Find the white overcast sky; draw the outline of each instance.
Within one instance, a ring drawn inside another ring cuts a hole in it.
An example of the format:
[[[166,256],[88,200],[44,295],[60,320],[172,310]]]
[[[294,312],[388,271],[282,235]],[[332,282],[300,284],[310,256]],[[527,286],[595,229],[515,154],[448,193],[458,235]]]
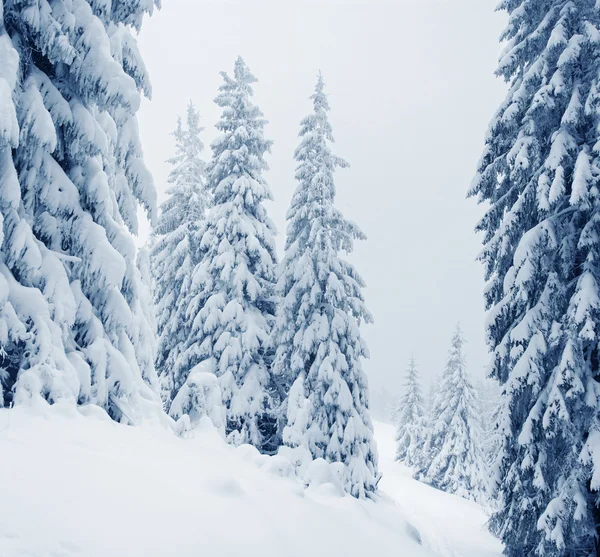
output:
[[[332,1],[308,2],[300,0],[250,1],[163,0],[164,8],[146,20],[138,41],[153,83],[153,99],[143,104],[139,117],[145,158],[163,200],[168,166],[164,161],[174,152],[170,133],[191,98],[201,112],[207,158],[219,111],[212,101],[221,82],[219,71],[231,71],[237,54],[242,55],[259,81],[255,86],[255,99],[269,121],[265,136],[274,140],[267,178],[276,200],[267,207],[279,230],[278,243],[281,252],[285,234],[285,212],[295,187],[293,154],[301,118],[310,111],[310,96],[319,70],[324,74],[332,110],[330,116],[336,139],[334,152],[350,161],[351,168],[337,171],[337,203],[346,216],[359,223],[369,239],[358,244],[351,258],[367,282],[366,299],[376,323],[363,329],[372,355],[366,366],[372,388],[399,389],[408,358],[414,354],[426,382],[442,371],[454,325],[459,320],[467,338],[467,364],[474,377],[482,377],[488,358],[484,339],[483,270],[475,260],[481,242],[472,230],[483,210],[465,196],[480,156],[488,123],[505,94],[506,86],[493,74],[500,49],[498,38],[505,22],[505,15],[494,12],[497,0]]]

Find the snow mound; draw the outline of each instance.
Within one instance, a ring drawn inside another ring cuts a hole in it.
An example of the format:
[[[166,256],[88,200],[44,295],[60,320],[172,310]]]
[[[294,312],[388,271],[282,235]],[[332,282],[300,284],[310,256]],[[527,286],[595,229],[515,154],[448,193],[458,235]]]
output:
[[[236,448],[236,454],[240,457],[246,462],[250,463],[258,467],[261,467],[269,457],[260,453],[254,446],[247,444],[242,444]]]
[[[334,464],[331,464],[321,458],[313,460],[304,476],[304,482],[307,487],[314,488],[324,487],[329,492],[338,496],[344,496],[344,490],[337,471]]]
[[[271,475],[284,478],[291,478],[295,477],[295,471],[293,465],[287,459],[280,455],[276,455],[268,458],[264,464],[263,463],[262,469]]]
[[[185,382],[171,403],[169,412],[171,417],[177,420],[184,420],[180,426],[180,430],[195,429],[199,427],[206,427],[206,418],[210,418],[213,425],[225,436],[225,410],[222,404],[222,393],[216,376],[208,366],[206,362],[202,362],[191,370]]]

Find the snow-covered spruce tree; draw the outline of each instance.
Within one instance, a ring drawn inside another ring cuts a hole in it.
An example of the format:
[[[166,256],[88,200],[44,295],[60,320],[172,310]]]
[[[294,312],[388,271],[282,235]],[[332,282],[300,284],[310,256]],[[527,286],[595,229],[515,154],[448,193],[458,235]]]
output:
[[[348,163],[331,154],[332,129],[327,116],[329,108],[322,77],[320,75],[312,99],[315,111],[301,122],[301,142],[294,155],[298,163],[296,177],[299,183],[287,214],[288,221],[285,256],[282,262],[278,287],[280,298],[274,342],[277,349],[274,367],[276,375],[281,383],[291,388],[287,402],[287,423],[283,431],[283,441],[287,447],[308,451],[312,457],[343,463],[345,471],[343,481],[345,490],[358,498],[375,491],[379,477],[376,448],[368,407],[368,384],[360,360],[369,354],[359,331],[360,322],[370,322],[372,318],[364,305],[361,290],[363,282],[355,269],[340,257],[340,252],[351,252],[354,239],[365,239],[358,227],[345,219],[334,205],[335,189],[333,173],[336,167],[346,167]]]
[[[415,466],[420,462],[425,433],[423,398],[421,394],[418,371],[415,360],[411,357],[407,370],[406,381],[403,394],[400,398],[395,413],[396,439],[396,460],[403,462],[408,466]]]
[[[174,132],[176,155],[166,161],[173,167],[168,178],[170,186],[167,191],[168,197],[162,204],[159,218],[154,231],[151,259],[158,340],[156,367],[160,378],[162,398],[167,410],[190,371],[183,363],[182,353],[191,334],[193,316],[189,316],[187,311],[190,300],[190,290],[193,271],[199,260],[198,235],[205,218],[210,200],[205,177],[205,162],[200,158],[204,148],[200,136],[202,130],[198,111],[190,101],[187,110],[185,125],[180,117]]]
[[[593,555],[600,553],[600,515],[597,508],[598,393],[599,364],[598,329],[600,299],[598,293],[598,247],[600,236],[598,141],[600,97],[600,5],[593,0],[504,0],[499,7],[509,13],[509,23],[502,38],[507,42],[497,73],[511,85],[507,96],[489,127],[485,150],[470,193],[490,206],[477,228],[485,234],[481,259],[486,267],[486,303],[489,310],[488,339],[492,352],[491,375],[501,383],[503,391],[498,426],[502,439],[496,474],[499,509],[490,519],[491,530],[503,539],[507,556],[546,555],[550,556]]]
[[[40,395],[51,402],[63,399],[100,405],[116,420],[134,422],[159,408],[153,362],[146,362],[145,316],[140,305],[140,276],[135,264],[136,250],[128,230],[136,232],[138,203],[143,204],[152,219],[155,208],[155,190],[150,176],[143,163],[135,115],[140,103],[140,90],[149,95],[150,86],[130,28],[139,29],[145,12],[152,12],[153,2],[121,1],[112,3],[77,0],[66,2],[18,2],[2,0],[0,6],[0,315],[1,376],[4,402],[21,401]]]
[[[217,125],[222,134],[212,145],[213,156],[207,167],[207,186],[214,197],[203,228],[200,242],[201,256],[193,275],[192,298],[187,314],[193,319],[191,334],[181,357],[180,370],[191,370],[199,363],[210,360],[219,379],[227,415],[226,434],[233,444],[250,443],[265,453],[276,451],[275,420],[273,416],[270,337],[275,311],[274,295],[276,255],[274,238],[275,230],[263,203],[273,198],[262,173],[268,168],[263,156],[270,150],[271,142],[264,138],[263,129],[267,122],[258,107],[252,104],[252,85],[256,80],[242,59],[238,58],[235,63],[233,78],[222,72],[223,82],[215,102],[224,109]]]
[[[418,479],[444,491],[457,494],[465,498],[482,501],[486,492],[487,482],[485,459],[480,446],[481,440],[477,395],[467,376],[463,348],[464,339],[458,325],[452,337],[452,343],[445,369],[435,396],[428,421],[427,438],[424,444],[423,455],[415,475]]]

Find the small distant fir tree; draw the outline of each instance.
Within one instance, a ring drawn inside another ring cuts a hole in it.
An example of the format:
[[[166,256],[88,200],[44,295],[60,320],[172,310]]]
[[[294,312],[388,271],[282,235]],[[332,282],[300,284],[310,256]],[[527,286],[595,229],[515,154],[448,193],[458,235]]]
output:
[[[395,458],[408,466],[415,466],[420,462],[425,433],[425,415],[417,366],[414,358],[411,358],[408,365],[403,395],[399,399],[394,413],[396,430],[396,453]]]
[[[192,102],[188,105],[185,122],[179,117],[173,136],[175,140],[175,155],[167,161],[172,167],[168,180],[167,198],[161,205],[159,219],[153,231],[151,255],[151,262],[158,343],[156,365],[159,376],[163,401],[168,412],[172,401],[190,373],[182,357],[192,329],[193,316],[188,315],[192,276],[200,257],[199,236],[210,202],[210,196],[206,187],[205,164],[201,157],[204,148],[200,136],[202,129],[199,114]]]
[[[598,510],[598,424],[600,361],[598,336],[600,315],[599,272],[600,214],[599,208],[600,40],[600,5],[593,0],[503,0],[498,7],[507,12],[509,21],[502,38],[506,44],[497,72],[510,86],[508,94],[489,126],[484,153],[470,193],[487,205],[487,212],[476,228],[483,233],[483,260],[487,282],[485,298],[489,314],[487,333],[492,356],[491,374],[503,387],[497,427],[501,437],[495,497],[500,505],[490,520],[491,530],[503,540],[506,554],[513,557],[596,555],[600,552],[600,514]]]
[[[288,448],[304,450],[310,458],[323,458],[328,462],[344,464],[343,484],[346,491],[356,497],[364,497],[375,491],[379,477],[376,448],[368,406],[368,383],[360,361],[369,355],[366,345],[360,334],[360,325],[373,319],[364,304],[361,288],[365,285],[357,271],[340,256],[341,252],[350,253],[354,240],[366,238],[357,226],[346,220],[334,204],[335,196],[334,172],[337,167],[348,167],[347,163],[331,153],[329,143],[333,141],[332,129],[327,116],[329,108],[323,80],[320,75],[312,99],[314,111],[302,120],[300,132],[301,142],[295,153],[297,187],[287,214],[287,229],[286,248],[278,284],[280,298],[274,341],[277,351],[274,366],[276,377],[290,394],[284,404],[286,423],[283,433],[283,442]]]
[[[434,398],[428,421],[428,429],[423,449],[423,453],[415,477],[441,490],[478,501],[484,501],[487,484],[485,460],[481,447],[481,436],[477,395],[467,375],[463,349],[464,339],[458,325],[452,337],[451,347],[446,366]]]
[[[145,14],[153,12],[154,2],[78,2],[0,2],[0,399],[4,404],[42,397],[50,402],[64,400],[101,406],[117,421],[132,423],[160,411],[151,337],[142,301],[143,291],[131,233],[137,233],[137,208],[141,203],[150,219],[154,219],[156,195],[152,179],[143,162],[136,116],[142,92],[149,97],[150,83],[131,30],[139,31]]]
[[[211,146],[213,154],[207,169],[207,187],[213,199],[199,238],[200,260],[193,273],[191,301],[187,311],[192,321],[191,333],[181,357],[181,369],[190,370],[204,361],[218,377],[226,413],[226,436],[235,445],[250,443],[263,452],[275,452],[278,442],[270,365],[272,358],[270,337],[275,315],[275,228],[263,204],[273,197],[263,174],[268,168],[264,158],[273,143],[264,137],[263,130],[267,122],[259,108],[252,103],[254,77],[241,57],[235,63],[233,76],[222,73],[223,81],[215,102],[224,110],[216,128],[222,133]]]

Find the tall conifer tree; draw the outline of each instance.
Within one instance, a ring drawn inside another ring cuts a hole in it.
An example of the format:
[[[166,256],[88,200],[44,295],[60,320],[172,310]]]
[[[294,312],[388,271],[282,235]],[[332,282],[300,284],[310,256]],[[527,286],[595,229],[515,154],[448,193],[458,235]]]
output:
[[[150,94],[149,80],[131,31],[140,29],[144,13],[152,11],[154,2],[121,1],[112,3],[75,0],[68,2],[17,2],[2,0],[0,6],[0,310],[1,381],[4,402],[23,400],[41,395],[50,402],[64,399],[100,405],[115,419],[134,423],[160,406],[155,394],[156,378],[146,333],[148,325],[140,300],[142,294],[135,247],[128,231],[137,232],[137,206],[141,203],[153,219],[155,208],[155,192],[152,180],[143,163],[136,118],[141,93]]]
[[[212,144],[213,156],[207,168],[207,187],[214,197],[200,239],[201,257],[193,275],[192,298],[188,311],[193,320],[192,331],[182,358],[182,366],[189,370],[201,361],[208,361],[219,379],[227,415],[226,434],[233,444],[249,443],[266,452],[276,451],[276,432],[273,405],[273,384],[270,368],[271,357],[270,337],[275,311],[274,294],[276,257],[274,236],[275,228],[264,207],[264,202],[273,198],[263,174],[268,168],[263,156],[269,151],[272,142],[264,138],[263,130],[267,122],[259,108],[252,103],[252,84],[257,80],[239,56],[235,63],[233,78],[223,71],[223,82],[215,101],[224,110],[217,126],[222,135]]]
[[[489,310],[488,339],[493,352],[491,374],[504,386],[498,424],[501,437],[501,449],[496,476],[499,508],[491,520],[491,529],[505,542],[505,552],[510,556],[549,555],[597,555],[599,551],[600,515],[597,508],[597,461],[599,373],[598,332],[600,303],[598,289],[600,226],[598,176],[600,84],[600,5],[593,0],[503,0],[499,7],[508,13],[509,23],[503,35],[506,45],[497,72],[511,87],[490,126],[484,153],[470,193],[490,206],[477,228],[485,234],[481,258],[486,268],[486,303]]]
[[[333,174],[336,167],[348,167],[347,163],[331,153],[329,143],[333,141],[332,129],[327,116],[329,108],[323,80],[320,75],[312,99],[315,111],[301,121],[301,142],[295,153],[297,164],[296,178],[299,183],[287,214],[288,223],[285,255],[278,284],[281,299],[274,338],[277,349],[275,369],[279,381],[291,388],[286,406],[286,426],[283,432],[283,441],[288,447],[304,449],[313,457],[344,464],[344,488],[355,497],[362,497],[375,491],[378,479],[377,456],[368,406],[368,385],[361,361],[369,352],[359,330],[359,325],[372,319],[364,304],[361,288],[365,285],[354,267],[340,257],[340,252],[351,252],[354,239],[366,238],[357,226],[346,220],[334,204],[335,188]]]
[[[173,166],[168,179],[170,186],[167,191],[168,197],[161,206],[161,212],[155,229],[151,257],[157,325],[158,345],[156,365],[161,384],[161,393],[167,409],[186,378],[189,371],[183,363],[182,353],[191,334],[193,317],[188,316],[192,276],[199,259],[198,238],[210,201],[205,178],[205,164],[201,157],[204,148],[200,136],[202,130],[198,111],[190,101],[184,123],[180,117],[174,132],[176,155],[167,161]]]

